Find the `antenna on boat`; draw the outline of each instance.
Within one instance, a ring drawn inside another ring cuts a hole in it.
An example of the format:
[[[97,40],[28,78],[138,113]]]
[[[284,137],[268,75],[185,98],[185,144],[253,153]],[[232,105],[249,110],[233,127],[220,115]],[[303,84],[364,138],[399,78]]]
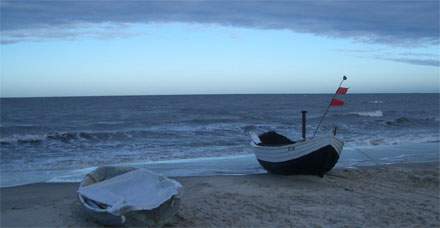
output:
[[[332,98],[326,110],[320,120],[314,132],[313,137],[315,137],[318,131],[320,126],[328,112],[331,106],[339,106],[344,104],[344,102],[340,100],[335,99],[335,97],[339,94],[344,94],[347,92],[348,88],[343,88],[341,87],[344,81],[347,80],[347,76],[343,75],[343,78],[338,87],[338,88]]]

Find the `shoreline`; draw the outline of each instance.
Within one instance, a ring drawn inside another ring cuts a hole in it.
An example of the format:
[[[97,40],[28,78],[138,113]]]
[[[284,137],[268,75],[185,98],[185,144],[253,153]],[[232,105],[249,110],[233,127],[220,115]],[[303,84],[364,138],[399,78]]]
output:
[[[257,161],[254,154],[249,154],[227,155],[221,156],[175,159],[152,161],[138,161],[113,164],[116,166],[131,166],[137,168],[145,168],[168,177],[197,176],[230,175],[239,175],[260,174],[266,172]],[[436,161],[440,161],[438,152],[440,147],[440,142],[430,143],[374,146],[366,147],[345,148],[335,168],[344,168],[383,165],[395,165],[413,163],[420,163]],[[76,169],[57,170],[19,171],[2,171],[3,176],[0,180],[0,187],[7,187],[20,186],[24,184],[39,183],[71,183],[81,181],[85,175],[98,167],[84,167]]]
[[[416,166],[414,167],[427,165],[429,166],[433,165],[438,164],[440,173],[440,159],[439,161],[435,161],[427,162],[429,161],[411,162],[404,162],[385,164],[372,164],[358,165],[347,167],[340,167],[336,166],[328,173],[325,175],[331,175],[332,172],[336,170],[341,170],[345,169],[349,170],[366,169],[376,168],[393,167],[409,167]],[[79,184],[81,181],[48,181],[44,182],[39,182],[29,183],[11,186],[0,187],[0,190],[10,188],[23,187],[35,185],[54,184]],[[173,179],[187,178],[208,177],[231,176],[242,176],[265,175],[273,175],[268,173],[253,173],[249,174],[228,174],[206,175],[184,176],[166,176]],[[214,161],[220,158],[218,157],[213,157]],[[237,157],[246,156],[248,155],[239,155]],[[84,168],[88,170],[92,168]],[[226,156],[229,157],[234,157],[236,156]],[[220,157],[221,160],[224,157]],[[187,160],[193,160],[192,158]],[[97,168],[96,166],[92,169]],[[301,174],[297,176],[302,176]]]
[[[267,174],[216,176],[174,177],[184,186],[184,193],[181,206],[177,215],[168,226],[177,227],[271,226],[291,226],[295,227],[312,226],[440,226],[439,166],[438,162],[397,164],[334,169],[323,178],[312,176],[282,176]],[[100,227],[86,216],[75,194],[79,183],[75,183],[42,183],[0,188],[1,204],[1,227],[22,227],[26,226],[55,227]]]

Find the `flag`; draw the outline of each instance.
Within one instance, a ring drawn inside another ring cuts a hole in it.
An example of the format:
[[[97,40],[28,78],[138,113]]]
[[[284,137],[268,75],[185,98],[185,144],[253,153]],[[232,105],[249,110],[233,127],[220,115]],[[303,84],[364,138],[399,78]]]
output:
[[[348,88],[343,87],[339,87],[336,92],[336,94],[341,95],[343,95],[347,93],[348,89]]]
[[[329,105],[334,106],[340,106],[344,105],[344,101],[343,100],[335,99],[336,98],[332,99],[331,104]]]

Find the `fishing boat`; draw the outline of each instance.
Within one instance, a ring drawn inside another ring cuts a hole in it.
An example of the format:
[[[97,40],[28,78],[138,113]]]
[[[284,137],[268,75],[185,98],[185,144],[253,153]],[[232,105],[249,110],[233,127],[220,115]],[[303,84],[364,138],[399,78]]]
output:
[[[308,139],[306,136],[306,111],[302,111],[302,140],[294,141],[285,136],[273,131],[258,134],[254,132],[250,132],[251,139],[251,146],[253,147],[254,153],[260,165],[270,173],[286,175],[303,174],[323,176],[335,166],[343,149],[344,142],[336,137],[336,127],[333,131],[323,135],[316,136],[320,126],[330,107],[335,106],[340,106],[344,104],[343,100],[336,99],[336,95],[343,95],[347,93],[348,88],[341,87],[343,82],[348,78],[344,76],[326,111],[320,120],[312,138]]]
[[[317,137],[312,139],[308,139],[296,142],[292,141],[284,136],[272,131],[257,135],[251,131],[252,137],[251,145],[253,146],[256,157],[261,166],[270,173],[287,175],[300,174],[306,174],[322,176],[333,168],[339,159],[344,143],[332,134]]]
[[[154,173],[145,169],[138,169],[131,167],[104,166],[98,168],[87,175],[80,184],[78,191],[78,197],[87,215],[92,219],[103,225],[118,226],[122,225],[139,226],[159,226],[174,216],[177,212],[180,203],[181,191],[181,185],[176,181]]]

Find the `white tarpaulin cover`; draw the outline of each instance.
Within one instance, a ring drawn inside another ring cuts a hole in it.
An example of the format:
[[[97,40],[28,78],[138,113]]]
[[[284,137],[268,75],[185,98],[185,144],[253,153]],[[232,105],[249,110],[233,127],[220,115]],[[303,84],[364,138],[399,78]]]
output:
[[[83,196],[94,201],[104,204],[109,205],[107,211],[112,214],[117,215],[121,215],[129,211],[138,210],[150,210],[158,207],[173,196],[178,194],[181,190],[181,186],[178,182],[156,174],[150,171],[143,169],[136,169],[136,170],[128,172],[100,182],[79,188],[78,192]]]

